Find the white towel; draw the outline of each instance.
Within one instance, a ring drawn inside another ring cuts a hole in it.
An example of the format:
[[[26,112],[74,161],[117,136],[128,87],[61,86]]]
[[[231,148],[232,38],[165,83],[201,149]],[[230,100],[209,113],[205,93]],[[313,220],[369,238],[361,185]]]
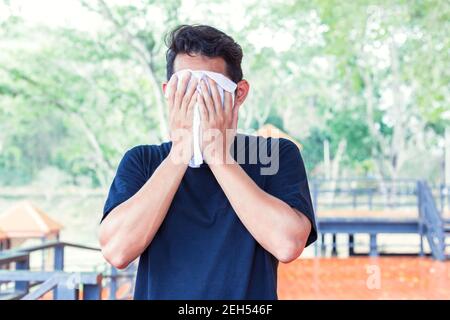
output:
[[[192,75],[190,82],[194,79],[194,76],[199,79],[205,79],[210,93],[211,95],[211,91],[209,83],[206,78],[207,76],[215,81],[217,85],[218,91],[220,95],[222,103],[222,108],[224,103],[224,91],[232,92],[232,102],[234,105],[234,93],[236,89],[237,84],[225,76],[223,74],[204,70],[198,70],[184,69],[177,72],[178,80],[183,74],[183,72],[190,71]],[[198,104],[194,105],[193,124],[193,146],[194,150],[193,156],[188,165],[193,168],[198,168],[203,162],[203,157],[201,151],[201,125],[200,112]],[[199,83],[196,89],[200,91],[200,85]],[[188,88],[190,84],[189,82]]]

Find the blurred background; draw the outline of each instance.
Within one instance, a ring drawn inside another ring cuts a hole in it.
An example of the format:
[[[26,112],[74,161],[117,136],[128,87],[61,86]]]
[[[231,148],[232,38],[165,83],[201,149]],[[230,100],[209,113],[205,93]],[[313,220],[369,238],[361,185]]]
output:
[[[450,181],[450,2],[441,0],[342,1],[324,0],[279,0],[267,1],[245,0],[209,1],[198,0],[132,1],[106,0],[0,0],[0,251],[6,270],[26,269],[41,270],[89,271],[103,274],[108,292],[100,291],[102,298],[112,298],[111,291],[122,289],[122,299],[132,292],[132,268],[121,278],[107,266],[98,251],[97,231],[106,194],[120,159],[134,145],[159,143],[167,139],[166,107],[160,86],[165,79],[165,34],[179,24],[210,24],[232,36],[243,47],[243,75],[251,84],[250,94],[240,112],[239,129],[242,133],[287,136],[299,145],[307,168],[320,234],[319,241],[305,251],[303,259],[281,267],[279,296],[286,299],[345,298],[450,298],[450,270],[448,261]],[[24,276],[13,284],[11,273],[0,278],[0,296],[11,297],[23,288],[31,292],[30,282],[46,283],[50,275],[30,279]],[[79,275],[76,281],[89,298],[92,284]],[[62,245],[61,241],[84,245],[85,249]],[[28,252],[24,263],[11,257]],[[51,245],[30,251],[22,248]],[[60,297],[70,297],[70,293],[61,291]],[[367,283],[374,280],[375,289]]]

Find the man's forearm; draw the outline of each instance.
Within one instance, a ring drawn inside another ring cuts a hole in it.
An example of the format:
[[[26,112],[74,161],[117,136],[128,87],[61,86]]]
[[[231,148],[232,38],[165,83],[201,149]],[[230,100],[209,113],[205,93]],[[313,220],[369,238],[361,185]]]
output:
[[[235,161],[228,164],[215,164],[209,165],[212,171],[242,223],[252,235],[266,250],[270,252],[279,260],[283,262],[288,262],[298,257],[302,252],[311,229],[311,224],[308,218],[281,200],[267,193],[258,186]]]
[[[135,195],[112,210],[102,223],[100,227],[100,243],[103,255],[110,263],[119,268],[123,268],[139,256],[151,242],[165,217],[176,192],[187,168],[187,164],[178,164],[177,161],[173,161],[173,151],[160,165],[155,171],[151,177]]]

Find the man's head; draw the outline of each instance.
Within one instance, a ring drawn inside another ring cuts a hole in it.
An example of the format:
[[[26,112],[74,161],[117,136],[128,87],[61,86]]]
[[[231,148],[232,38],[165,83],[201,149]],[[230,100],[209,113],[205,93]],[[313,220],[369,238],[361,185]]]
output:
[[[166,55],[167,67],[167,82],[173,74],[180,70],[186,69],[199,70],[204,70],[222,73],[233,81],[238,84],[235,96],[235,106],[241,105],[245,99],[249,90],[249,86],[247,81],[243,79],[243,75],[241,65],[243,55],[241,47],[229,36],[217,29],[206,25],[180,25],[170,32],[166,38],[166,43],[168,47]],[[167,83],[163,83],[163,90],[165,91]]]

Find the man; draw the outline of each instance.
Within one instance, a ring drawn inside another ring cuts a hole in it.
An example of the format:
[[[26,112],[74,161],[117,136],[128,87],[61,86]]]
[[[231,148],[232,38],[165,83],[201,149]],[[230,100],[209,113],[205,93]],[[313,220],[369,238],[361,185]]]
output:
[[[171,32],[168,38],[167,65],[167,82],[163,86],[169,109],[169,122],[171,141],[158,145],[137,146],[126,153],[120,163],[106,202],[99,235],[103,256],[114,266],[121,269],[140,256],[135,289],[135,299],[277,299],[277,261],[287,263],[299,257],[305,247],[316,240],[315,222],[304,165],[298,149],[295,144],[285,139],[267,139],[236,135],[238,112],[249,92],[249,83],[243,79],[241,64],[243,54],[241,48],[231,37],[212,27],[203,25],[183,25]],[[189,75],[181,77],[172,74],[188,69],[211,71],[225,75],[238,85],[233,96],[225,91],[222,104],[215,82],[208,78],[210,92],[207,83],[193,79],[194,83],[188,84],[191,79]],[[194,107],[197,103],[201,116],[203,164],[197,168],[187,166],[193,154],[192,129]],[[278,164],[276,172],[262,173],[268,163],[248,161],[257,150],[266,152]],[[245,163],[236,162],[239,152],[244,153]]]

